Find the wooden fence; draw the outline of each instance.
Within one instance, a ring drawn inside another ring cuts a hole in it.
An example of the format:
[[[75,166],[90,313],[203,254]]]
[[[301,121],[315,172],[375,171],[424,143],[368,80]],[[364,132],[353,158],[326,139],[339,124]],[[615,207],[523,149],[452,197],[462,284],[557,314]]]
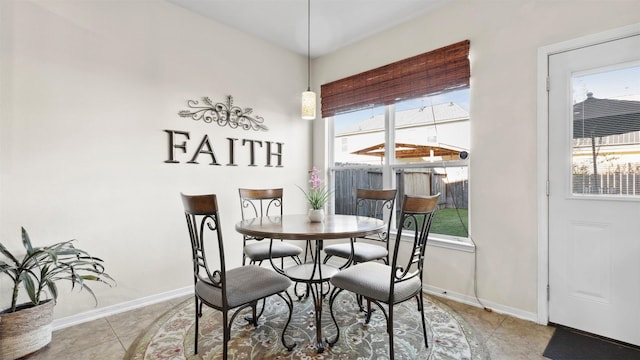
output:
[[[401,169],[396,172],[396,180],[398,195],[396,202],[397,208],[401,208],[401,202],[404,194],[422,195],[441,194],[439,208],[451,208],[468,209],[468,180],[446,183],[444,174],[438,174],[428,169]],[[336,169],[334,178],[335,190],[335,214],[351,214],[355,212],[355,196],[357,188],[372,189],[382,189],[382,172],[377,169]]]
[[[334,178],[335,200],[335,214],[355,214],[355,201],[356,191],[358,188],[367,189],[382,189],[382,172],[377,170],[359,169],[336,169]],[[361,214],[365,216],[370,214]]]

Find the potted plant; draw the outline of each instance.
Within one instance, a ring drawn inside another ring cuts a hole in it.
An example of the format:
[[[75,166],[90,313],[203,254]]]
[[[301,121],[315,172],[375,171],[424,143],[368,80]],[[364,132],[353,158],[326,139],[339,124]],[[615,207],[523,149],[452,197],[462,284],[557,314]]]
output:
[[[22,256],[12,253],[4,244],[0,243],[0,273],[8,276],[12,282],[11,304],[9,308],[0,311],[0,359],[16,359],[38,350],[47,345],[51,340],[53,308],[58,296],[57,282],[70,281],[72,288],[86,289],[93,297],[97,304],[97,298],[86,282],[92,281],[104,283],[111,286],[113,279],[104,271],[103,260],[90,256],[87,252],[74,247],[73,240],[65,241],[42,247],[34,247],[26,230],[22,227],[22,240],[26,253]],[[17,304],[21,289],[25,291],[30,301],[22,304]]]
[[[309,218],[311,222],[322,222],[324,218],[324,212],[323,208],[328,200],[330,195],[329,191],[325,185],[322,185],[322,181],[318,175],[319,171],[314,165],[310,172],[311,176],[309,182],[312,186],[308,192],[298,186],[302,191],[307,199],[311,207],[308,214]]]

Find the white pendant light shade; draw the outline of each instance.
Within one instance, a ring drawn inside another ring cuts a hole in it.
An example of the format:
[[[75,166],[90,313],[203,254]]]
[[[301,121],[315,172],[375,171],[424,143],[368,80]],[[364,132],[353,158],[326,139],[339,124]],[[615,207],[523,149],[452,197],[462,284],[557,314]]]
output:
[[[310,90],[302,92],[302,102],[301,113],[302,119],[308,120],[312,120],[316,118],[316,96],[315,92],[309,91]]]

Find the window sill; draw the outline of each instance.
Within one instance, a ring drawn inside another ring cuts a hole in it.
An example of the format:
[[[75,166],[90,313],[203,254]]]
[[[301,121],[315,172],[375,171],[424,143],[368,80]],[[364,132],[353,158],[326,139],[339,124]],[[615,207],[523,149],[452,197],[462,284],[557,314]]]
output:
[[[475,245],[471,242],[469,238],[455,237],[446,237],[448,236],[430,234],[428,240],[427,245],[437,247],[460,251],[472,253],[475,252]],[[402,241],[413,241],[412,236],[408,235],[403,235]]]

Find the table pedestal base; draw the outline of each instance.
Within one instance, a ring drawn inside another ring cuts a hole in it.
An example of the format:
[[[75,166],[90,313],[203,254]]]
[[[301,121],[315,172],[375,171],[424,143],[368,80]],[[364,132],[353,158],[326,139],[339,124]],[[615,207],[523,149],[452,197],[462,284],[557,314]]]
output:
[[[314,303],[314,310],[316,330],[316,347],[318,353],[322,353],[325,349],[322,334],[322,315],[323,299],[325,294],[323,290],[324,284],[329,282],[332,276],[338,273],[339,269],[331,265],[321,264],[320,259],[320,249],[316,249],[315,258],[313,263],[306,263],[293,266],[284,270],[284,274],[296,283],[302,283],[306,284],[306,296],[308,296],[310,292]],[[300,295],[296,294],[301,300],[305,294]]]

